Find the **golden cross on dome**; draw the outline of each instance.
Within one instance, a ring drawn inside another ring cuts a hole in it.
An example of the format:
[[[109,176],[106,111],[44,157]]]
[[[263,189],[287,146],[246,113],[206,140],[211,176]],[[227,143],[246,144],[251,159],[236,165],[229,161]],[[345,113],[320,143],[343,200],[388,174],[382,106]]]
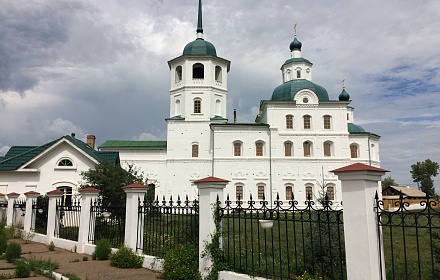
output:
[[[294,37],[296,37],[296,28],[297,24],[295,21],[294,28]]]
[[[342,86],[344,90],[345,87],[345,78],[343,78],[342,81]]]

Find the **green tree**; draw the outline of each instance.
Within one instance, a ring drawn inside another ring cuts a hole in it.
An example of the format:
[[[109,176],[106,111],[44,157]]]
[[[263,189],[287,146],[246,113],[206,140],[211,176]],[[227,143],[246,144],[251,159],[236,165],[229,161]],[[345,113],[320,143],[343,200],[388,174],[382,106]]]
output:
[[[427,159],[422,162],[418,162],[415,164],[411,165],[411,171],[413,182],[416,182],[421,190],[431,196],[435,196],[435,191],[434,184],[432,178],[438,175],[439,169],[439,164],[436,162],[429,160],[431,159]]]
[[[95,168],[81,173],[82,178],[84,182],[80,188],[92,187],[101,190],[102,204],[105,206],[111,205],[115,206],[125,202],[125,194],[122,187],[135,183],[144,183],[144,178],[142,173],[133,166],[129,166],[128,171],[119,165],[113,165],[106,162],[98,163]]]
[[[390,186],[396,186],[398,185],[393,178],[389,176],[390,177],[386,177],[383,181],[382,179],[382,189],[384,189]]]

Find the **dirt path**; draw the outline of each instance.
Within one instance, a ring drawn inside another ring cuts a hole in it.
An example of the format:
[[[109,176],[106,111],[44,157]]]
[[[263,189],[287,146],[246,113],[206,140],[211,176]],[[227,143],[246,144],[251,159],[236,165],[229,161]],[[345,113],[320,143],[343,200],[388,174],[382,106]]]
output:
[[[123,269],[112,267],[109,261],[103,261],[93,260],[90,255],[74,253],[70,251],[58,248],[53,251],[49,251],[48,246],[40,243],[26,243],[22,240],[13,240],[22,244],[22,257],[27,258],[33,256],[39,259],[46,259],[50,258],[59,264],[59,268],[55,271],[62,274],[73,273],[83,280],[127,279],[134,280],[157,279],[161,279],[161,274],[144,268],[134,269]],[[14,266],[8,263],[4,260],[0,260],[0,268],[6,268]],[[3,270],[0,272],[5,274],[9,273],[13,274],[15,270]],[[43,279],[48,279],[43,277],[33,277],[32,280]],[[83,257],[87,257],[87,261],[83,260]]]

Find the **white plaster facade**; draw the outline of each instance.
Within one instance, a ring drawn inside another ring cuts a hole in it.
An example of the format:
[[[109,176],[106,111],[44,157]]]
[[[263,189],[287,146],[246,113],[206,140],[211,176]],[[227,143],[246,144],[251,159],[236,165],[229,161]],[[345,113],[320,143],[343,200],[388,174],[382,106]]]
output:
[[[312,82],[312,63],[301,57],[301,44],[296,38],[291,44],[291,57],[281,67],[283,83],[280,87],[289,87],[291,98],[283,98],[275,90],[270,99],[261,101],[260,111],[254,123],[242,123],[228,122],[226,114],[227,110],[227,84],[230,62],[207,50],[201,53],[188,51],[188,46],[198,43],[212,45],[202,39],[203,35],[198,29],[197,40],[188,44],[182,55],[168,62],[170,73],[170,114],[167,120],[167,138],[166,145],[151,147],[154,141],[144,141],[146,145],[132,141],[133,146],[119,145],[117,141],[108,141],[99,148],[103,151],[119,151],[122,164],[129,165],[133,164],[141,169],[151,182],[156,184],[156,193],[161,200],[164,194],[167,200],[171,194],[176,201],[178,194],[182,200],[187,194],[190,199],[197,198],[197,190],[193,182],[205,177],[213,176],[231,181],[224,190],[234,200],[242,194],[246,200],[251,193],[254,199],[268,198],[275,199],[278,192],[281,201],[289,199],[291,190],[296,200],[303,201],[307,199],[306,190],[312,192],[313,198],[320,196],[320,187],[324,184],[335,201],[342,201],[340,182],[331,170],[357,162],[380,167],[378,142],[379,136],[365,131],[360,127],[353,124],[354,120],[353,108],[350,107],[349,95],[343,90],[338,99],[334,100],[329,99],[326,90]],[[286,118],[292,118],[291,122]]]

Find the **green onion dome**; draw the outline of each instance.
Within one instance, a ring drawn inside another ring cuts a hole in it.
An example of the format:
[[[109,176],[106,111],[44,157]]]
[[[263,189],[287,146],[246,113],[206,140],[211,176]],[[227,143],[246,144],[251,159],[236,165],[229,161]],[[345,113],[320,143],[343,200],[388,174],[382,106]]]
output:
[[[296,80],[292,80],[281,85],[276,88],[273,92],[271,99],[273,101],[290,101],[294,100],[296,93],[304,89],[308,89],[314,92],[317,96],[320,101],[329,101],[329,97],[327,92],[325,88],[310,81],[305,79],[298,79]]]
[[[350,99],[350,95],[345,91],[345,88],[344,88],[339,96],[339,101],[348,101]]]
[[[300,50],[301,52],[302,43],[295,37],[293,41],[290,44],[290,49],[291,51],[296,50]]]

